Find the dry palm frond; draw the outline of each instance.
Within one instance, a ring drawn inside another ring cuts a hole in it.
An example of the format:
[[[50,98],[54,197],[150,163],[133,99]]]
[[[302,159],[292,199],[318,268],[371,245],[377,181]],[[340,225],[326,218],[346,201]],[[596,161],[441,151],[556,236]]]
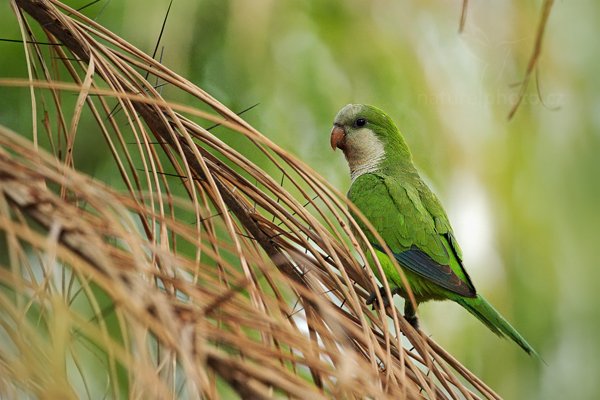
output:
[[[463,0],[459,25],[459,30],[458,28],[459,33],[463,33],[465,25],[466,21],[468,6],[468,0]]]
[[[554,1],[555,0],[544,0],[542,6],[542,10],[536,33],[534,45],[525,71],[525,75],[519,86],[519,92],[515,103],[509,112],[508,117],[509,120],[513,118],[522,102],[526,93],[530,79],[538,63],[541,54],[543,41],[546,27]],[[538,88],[538,96],[540,96]]]
[[[7,255],[0,257],[0,300],[2,307],[0,346],[0,392],[61,397],[98,397],[99,392],[114,397],[225,397],[233,391],[245,398],[291,397],[296,398],[498,398],[494,392],[427,337],[411,328],[394,308],[371,313],[363,302],[376,283],[360,248],[362,234],[354,234],[344,198],[311,169],[272,142],[214,98],[83,15],[57,1],[12,1],[23,33],[30,77],[29,81],[3,80],[0,84],[30,86],[34,115],[45,115],[41,130],[34,122],[33,143],[0,128],[0,247]],[[78,130],[84,110],[94,117],[96,133],[103,137],[125,190],[118,191],[78,171],[74,155],[78,136],[94,134]],[[203,121],[218,124],[244,138],[264,159],[262,168],[199,125]],[[166,102],[149,81],[158,79],[209,107],[209,112]],[[40,25],[49,42],[58,44],[46,50],[39,47],[32,21]],[[79,93],[72,106],[63,101],[64,93]],[[268,169],[284,176],[287,188],[269,174]],[[49,152],[37,148],[42,139],[49,143]]]

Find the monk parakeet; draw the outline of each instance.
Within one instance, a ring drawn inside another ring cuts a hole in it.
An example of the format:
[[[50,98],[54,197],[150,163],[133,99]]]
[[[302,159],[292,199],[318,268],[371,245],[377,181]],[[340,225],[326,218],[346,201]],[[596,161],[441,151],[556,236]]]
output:
[[[336,116],[331,134],[331,146],[342,150],[349,165],[352,182],[347,197],[371,223],[402,268],[417,303],[432,300],[452,300],[466,309],[499,336],[507,336],[529,354],[538,355],[527,342],[476,290],[464,267],[460,248],[455,238],[447,216],[438,199],[420,177],[413,163],[411,154],[399,130],[388,115],[373,106],[357,104],[351,104],[342,108]],[[354,218],[375,250],[385,275],[381,277],[371,258],[369,262],[378,280],[386,279],[393,294],[397,293],[405,298],[405,318],[417,329],[418,323],[415,311],[404,287],[400,275],[379,243],[360,218]],[[366,304],[372,304],[377,296],[372,294]],[[383,301],[389,301],[382,290]]]

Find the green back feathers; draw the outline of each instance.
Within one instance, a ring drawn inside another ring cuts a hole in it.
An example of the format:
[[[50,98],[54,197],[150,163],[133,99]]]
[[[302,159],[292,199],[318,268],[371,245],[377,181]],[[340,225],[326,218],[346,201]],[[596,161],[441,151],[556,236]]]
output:
[[[427,300],[428,296],[432,298],[445,297],[456,295],[471,297],[475,296],[476,292],[467,273],[464,269],[459,255],[461,249],[453,249],[455,243],[448,223],[436,221],[427,206],[428,202],[423,202],[419,188],[380,173],[372,173],[359,176],[351,186],[348,197],[361,211],[376,229],[401,265],[419,276],[436,284],[431,286],[431,291],[423,294],[422,300]],[[374,236],[359,222],[371,243],[378,246]],[[402,284],[395,278],[393,284],[398,286]],[[438,219],[444,219],[445,215],[439,215]],[[447,293],[442,297],[440,293]]]

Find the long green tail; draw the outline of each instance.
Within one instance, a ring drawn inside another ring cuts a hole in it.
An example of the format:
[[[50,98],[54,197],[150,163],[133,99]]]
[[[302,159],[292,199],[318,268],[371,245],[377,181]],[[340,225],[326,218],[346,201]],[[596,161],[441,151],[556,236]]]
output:
[[[508,337],[516,343],[526,352],[530,355],[540,358],[538,354],[520,334],[503,318],[499,312],[480,295],[474,298],[461,297],[454,300],[457,302],[482,322],[494,333],[501,337]]]

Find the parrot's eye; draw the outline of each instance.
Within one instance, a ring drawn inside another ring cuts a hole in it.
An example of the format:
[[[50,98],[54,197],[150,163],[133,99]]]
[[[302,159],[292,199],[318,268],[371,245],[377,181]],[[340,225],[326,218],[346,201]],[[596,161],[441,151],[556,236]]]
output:
[[[367,122],[366,119],[362,118],[357,118],[355,122],[355,126],[360,127],[361,127],[365,126]]]

